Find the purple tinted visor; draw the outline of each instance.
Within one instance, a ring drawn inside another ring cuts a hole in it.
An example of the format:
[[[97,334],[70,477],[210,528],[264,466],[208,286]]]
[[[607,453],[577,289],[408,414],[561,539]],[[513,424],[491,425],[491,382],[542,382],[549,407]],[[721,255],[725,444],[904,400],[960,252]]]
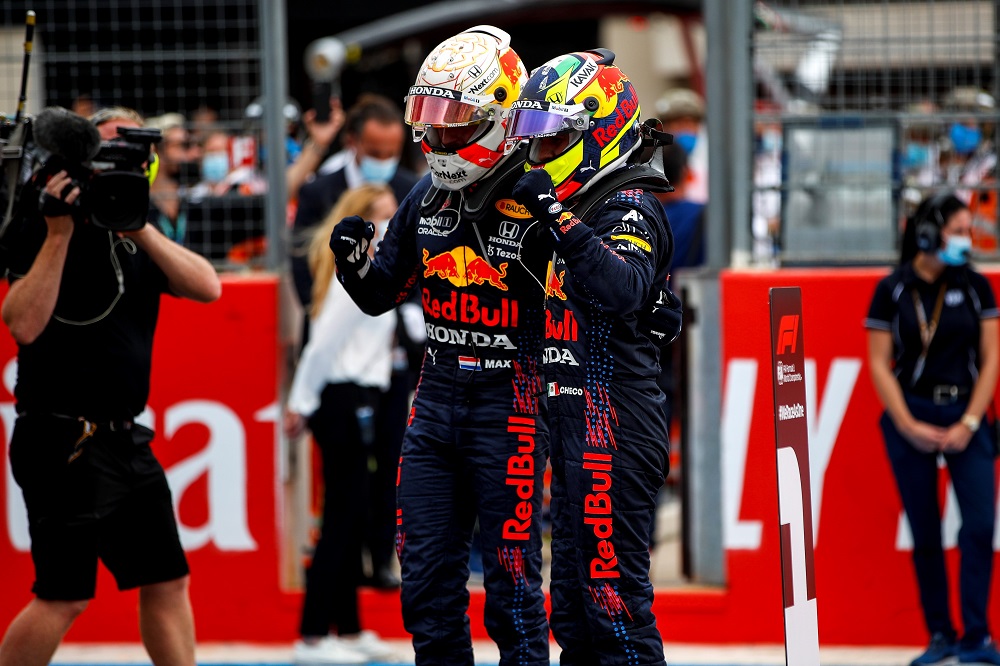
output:
[[[446,97],[415,95],[410,94],[406,99],[406,105],[404,113],[405,122],[412,125],[458,126],[481,121],[487,119],[488,113],[484,108]]]
[[[542,135],[552,134],[567,128],[567,122],[569,118],[565,115],[534,109],[514,109],[511,113],[506,134],[507,140],[520,140]]]

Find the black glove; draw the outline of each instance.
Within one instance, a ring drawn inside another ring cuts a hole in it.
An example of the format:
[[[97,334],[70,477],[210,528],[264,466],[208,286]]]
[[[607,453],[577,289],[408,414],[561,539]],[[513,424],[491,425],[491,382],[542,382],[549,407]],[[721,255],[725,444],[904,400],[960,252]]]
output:
[[[335,226],[330,239],[330,247],[335,257],[338,270],[363,274],[369,260],[367,251],[375,232],[374,223],[366,222],[362,217],[354,215],[344,218]]]
[[[554,240],[553,249],[558,252],[571,252],[593,235],[590,229],[578,219],[572,211],[563,207],[556,196],[550,175],[542,169],[532,169],[521,177],[513,188],[512,195],[517,202],[522,205],[538,220],[550,230],[549,236]]]
[[[558,225],[559,218],[564,209],[556,196],[553,183],[549,174],[544,169],[532,169],[523,175],[514,186],[512,193],[513,198],[530,212],[538,220],[551,226]]]
[[[676,340],[682,330],[683,308],[681,300],[666,286],[653,290],[642,310],[637,313],[637,321],[639,329],[644,334],[657,346],[661,348],[665,347]]]

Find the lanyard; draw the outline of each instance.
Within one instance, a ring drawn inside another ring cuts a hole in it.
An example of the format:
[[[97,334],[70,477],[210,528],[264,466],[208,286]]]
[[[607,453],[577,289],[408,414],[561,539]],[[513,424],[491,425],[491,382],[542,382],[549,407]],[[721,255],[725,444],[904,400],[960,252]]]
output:
[[[921,341],[923,346],[922,351],[915,364],[911,382],[911,386],[916,384],[924,369],[929,347],[938,327],[946,290],[946,284],[942,283],[935,304],[931,319],[928,321],[924,306],[916,288],[911,291],[915,309],[919,324]]]

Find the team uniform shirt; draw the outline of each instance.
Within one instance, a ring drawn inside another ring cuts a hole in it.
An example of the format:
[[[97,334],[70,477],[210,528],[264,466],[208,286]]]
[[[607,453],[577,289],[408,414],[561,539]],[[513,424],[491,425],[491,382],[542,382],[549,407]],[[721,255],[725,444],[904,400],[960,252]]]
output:
[[[160,294],[168,291],[166,276],[147,254],[128,239],[86,223],[77,222],[72,236],[53,317],[34,343],[18,346],[18,376],[15,393],[18,412],[50,412],[93,420],[130,419],[142,412],[148,399],[153,338],[159,310]],[[10,229],[3,240],[10,283],[26,275],[44,241],[48,229],[41,217],[29,219]]]
[[[553,599],[552,632],[563,647],[563,664],[664,664],[662,642],[652,611],[653,589],[649,579],[649,527],[655,511],[655,497],[668,471],[668,428],[662,409],[664,397],[657,385],[659,349],[644,332],[639,318],[652,291],[665,282],[673,250],[672,234],[662,208],[650,192],[634,189],[613,193],[584,220],[565,222],[558,232],[562,237],[547,300],[546,342],[548,346],[546,372],[551,435],[553,543],[551,594]]]
[[[10,444],[10,469],[25,498],[36,578],[32,590],[42,600],[80,600],[94,597],[99,558],[111,572],[121,590],[181,578],[189,571],[176,526],[170,490],[163,469],[149,448],[154,432],[131,420],[144,410],[149,392],[153,337],[159,310],[160,294],[168,291],[167,277],[144,250],[113,232],[77,220],[71,238],[53,316],[35,342],[18,346],[18,375],[14,392],[18,414]],[[45,240],[48,227],[40,215],[15,219],[3,240],[3,258],[11,284],[27,274]]]
[[[472,663],[467,590],[469,543],[476,519],[479,523],[487,598],[484,624],[501,651],[501,663],[549,664],[548,631],[541,581],[541,501],[548,448],[543,380],[545,274],[552,256],[533,217],[510,197],[511,188],[523,170],[523,157],[516,153],[491,176],[462,191],[437,190],[426,175],[402,202],[365,274],[340,273],[344,286],[363,311],[376,315],[402,303],[415,290],[421,297],[427,340],[420,378],[402,448],[398,480],[397,542],[403,581],[401,596],[405,628],[412,634],[418,663],[450,657]]]
[[[979,320],[1000,317],[992,289],[984,276],[968,267],[948,267],[935,283],[927,283],[915,273],[911,263],[906,263],[878,283],[864,324],[866,328],[891,332],[893,340],[894,372],[903,390],[914,394],[932,397],[935,386],[951,385],[970,390],[978,377],[978,361],[980,342]],[[943,289],[943,302],[936,332],[931,340],[923,369],[919,371],[919,359],[923,351],[917,307],[913,298],[914,293],[918,294],[926,322],[932,320],[937,300]]]

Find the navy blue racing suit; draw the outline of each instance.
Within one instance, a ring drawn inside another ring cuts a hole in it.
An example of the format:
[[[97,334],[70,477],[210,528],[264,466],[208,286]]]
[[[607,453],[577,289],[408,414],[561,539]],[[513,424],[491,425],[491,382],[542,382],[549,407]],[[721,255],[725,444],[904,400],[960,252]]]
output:
[[[483,552],[486,629],[501,651],[501,664],[549,664],[548,628],[541,585],[541,504],[548,447],[543,381],[545,275],[552,253],[531,215],[511,198],[510,190],[524,166],[519,152],[487,179],[456,193],[436,189],[427,175],[414,187],[393,217],[369,269],[362,275],[341,271],[344,287],[363,311],[374,316],[398,305],[416,288],[421,295],[427,338],[420,378],[402,446],[397,485],[397,548],[402,568],[402,606],[404,625],[412,635],[417,664],[473,664],[467,609],[470,541],[478,517]]]
[[[633,189],[613,193],[581,221],[573,219],[563,223],[558,259],[551,277],[546,316],[547,365],[545,370],[550,421],[552,476],[551,498],[552,524],[552,632],[562,648],[561,664],[664,664],[663,644],[652,611],[653,589],[649,579],[649,526],[655,510],[655,498],[668,471],[668,429],[662,409],[663,395],[657,385],[659,348],[647,335],[639,315],[665,282],[673,247],[672,233],[661,206],[651,193]]]

